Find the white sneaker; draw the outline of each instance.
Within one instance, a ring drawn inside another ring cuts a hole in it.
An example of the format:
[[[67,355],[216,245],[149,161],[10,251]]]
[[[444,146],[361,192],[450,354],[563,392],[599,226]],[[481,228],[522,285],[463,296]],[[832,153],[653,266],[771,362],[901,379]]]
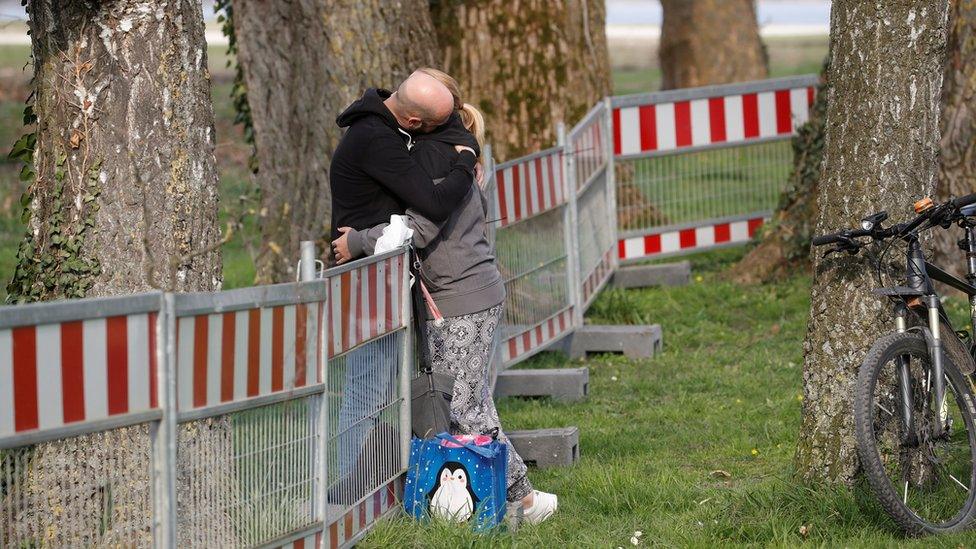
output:
[[[526,523],[535,525],[544,521],[557,511],[558,503],[558,497],[554,494],[534,490],[533,504],[529,507],[523,507],[523,519]]]

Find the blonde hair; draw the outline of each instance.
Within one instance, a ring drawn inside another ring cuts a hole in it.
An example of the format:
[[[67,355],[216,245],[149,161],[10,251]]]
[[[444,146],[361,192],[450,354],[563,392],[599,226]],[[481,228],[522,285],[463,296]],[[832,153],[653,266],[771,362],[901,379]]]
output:
[[[460,97],[460,89],[458,83],[453,77],[446,73],[437,69],[428,67],[423,67],[416,71],[430,76],[445,85],[451,93],[454,100],[454,109],[459,112],[463,126],[474,135],[482,152],[484,151],[485,141],[485,122],[484,117],[480,110],[468,103],[464,103]]]

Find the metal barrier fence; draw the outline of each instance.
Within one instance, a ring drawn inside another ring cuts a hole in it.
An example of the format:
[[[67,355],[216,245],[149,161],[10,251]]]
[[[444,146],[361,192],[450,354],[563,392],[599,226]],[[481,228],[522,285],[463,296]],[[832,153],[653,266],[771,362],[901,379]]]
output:
[[[613,250],[615,243],[615,220],[614,176],[612,168],[612,157],[607,138],[611,131],[607,105],[600,102],[569,133],[566,139],[567,148],[572,169],[568,170],[576,194],[575,207],[575,246],[578,256],[577,279],[579,295],[579,324],[582,324],[582,314],[611,276],[615,265]]]
[[[316,280],[308,256],[302,270],[305,282],[201,294],[149,294],[0,308],[0,547],[45,546],[271,547],[348,546],[398,502],[410,437],[408,392],[412,358],[407,254],[400,250],[333,268]],[[487,228],[507,287],[500,364],[506,368],[540,351],[582,326],[583,314],[621,261],[660,257],[748,241],[772,209],[790,168],[788,139],[807,118],[817,78],[811,76],[605,99],[592,110],[551,149],[487,168],[491,222]]]
[[[212,293],[139,295],[0,308],[0,547],[61,546],[255,547],[349,545],[397,502],[409,444],[410,317],[406,251],[399,250],[326,271],[325,279]]]
[[[616,261],[613,251],[616,241],[612,153],[608,137],[611,133],[607,103],[596,105],[568,134],[559,128],[559,143],[556,147],[501,164],[492,170],[494,191],[490,196],[497,259],[505,281],[507,294],[501,348],[501,367],[508,367],[544,349],[582,325],[583,313],[612,274]]]
[[[811,75],[746,83],[659,92],[611,98],[617,185],[618,255],[621,262],[662,257],[747,242],[776,206],[777,200],[791,169],[792,153],[789,141],[798,126],[806,122],[818,79]]]
[[[563,147],[556,147],[514,161],[501,164],[494,169],[494,192],[491,196],[491,209],[497,222],[495,229],[495,246],[499,268],[505,281],[506,297],[501,344],[502,366],[506,367],[528,357],[573,329],[575,315],[573,246],[567,238],[572,229],[571,216],[572,193],[565,175],[565,155]]]

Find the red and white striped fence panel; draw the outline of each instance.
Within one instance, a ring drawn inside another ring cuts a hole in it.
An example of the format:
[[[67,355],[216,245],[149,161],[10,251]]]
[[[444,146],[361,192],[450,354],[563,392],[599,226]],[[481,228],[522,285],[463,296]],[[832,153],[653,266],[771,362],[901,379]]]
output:
[[[177,320],[177,400],[179,410],[185,411],[237,401],[321,383],[321,371],[319,331],[325,307],[323,302],[312,302],[182,317]]]
[[[496,183],[496,217],[502,227],[539,214],[566,203],[563,179],[563,153],[561,148],[538,154],[524,160],[505,163],[498,166],[495,171]]]
[[[97,421],[158,408],[156,380],[156,311],[99,318],[18,326],[0,330],[0,437],[63,427],[78,423]]]
[[[645,235],[618,240],[618,259],[623,260],[643,259],[685,252],[701,251],[721,245],[745,243],[752,239],[765,220],[763,216],[731,221],[722,221],[701,226],[655,232]]]
[[[556,340],[573,329],[573,307],[571,306],[526,330],[509,337],[503,342],[502,352],[504,365],[510,365],[523,359]]]
[[[327,526],[328,548],[335,549],[348,545],[359,537],[378,520],[398,506],[403,494],[402,477],[398,477],[380,488],[360,503],[346,511],[342,516]]]
[[[577,191],[583,188],[607,163],[606,145],[604,141],[604,131],[603,104],[601,103],[585,118],[582,127],[574,128],[569,138],[570,148],[573,153],[576,172],[576,187]]]
[[[635,100],[640,104],[616,106],[613,110],[614,155],[640,155],[686,148],[742,142],[758,139],[792,135],[798,127],[807,122],[815,91],[815,83],[809,78],[791,78],[739,85],[720,86],[679,91],[690,98],[669,100],[675,92],[663,92],[647,95],[645,100]],[[636,101],[626,97],[614,99],[616,104]],[[760,87],[754,91],[735,92],[735,90],[749,90]]]
[[[399,329],[405,324],[401,308],[408,304],[409,294],[405,274],[407,267],[405,254],[401,254],[329,277],[329,304],[326,321],[329,332],[328,354],[330,358],[341,354],[364,342]]]
[[[401,253],[346,270],[327,277],[325,300],[183,316],[177,319],[177,399],[179,411],[184,412],[307,387],[322,382],[323,344],[329,358],[339,355],[362,343],[403,327],[402,305],[407,294],[405,277],[406,255]],[[325,326],[326,339],[322,342],[320,326]],[[211,309],[218,309],[219,298],[215,297]]]
[[[597,293],[610,278],[613,272],[613,264],[612,249],[606,252],[602,257],[600,261],[587,277],[583,281],[581,287],[581,298],[585,306],[588,306]]]

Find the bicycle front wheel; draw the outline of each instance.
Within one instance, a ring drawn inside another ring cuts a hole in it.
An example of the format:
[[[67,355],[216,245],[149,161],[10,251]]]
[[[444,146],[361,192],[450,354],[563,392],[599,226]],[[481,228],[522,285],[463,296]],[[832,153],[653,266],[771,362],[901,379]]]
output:
[[[865,357],[859,372],[854,407],[858,455],[872,490],[887,513],[909,534],[944,533],[960,531],[970,526],[976,513],[976,430],[974,424],[973,390],[969,379],[962,375],[947,357],[943,360],[947,391],[942,403],[934,403],[931,362],[925,337],[916,331],[886,335],[877,341]],[[910,398],[903,396],[899,376],[900,370],[907,373]],[[905,424],[905,401],[910,402],[912,424]]]

